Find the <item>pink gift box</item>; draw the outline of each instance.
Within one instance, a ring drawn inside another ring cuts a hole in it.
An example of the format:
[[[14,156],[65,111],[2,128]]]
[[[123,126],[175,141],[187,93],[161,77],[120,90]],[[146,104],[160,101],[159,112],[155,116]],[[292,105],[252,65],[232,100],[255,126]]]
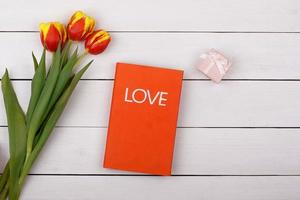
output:
[[[206,53],[205,53],[200,56],[200,60],[197,66],[197,68],[213,81],[217,83],[219,83],[230,67],[232,63],[222,54],[216,50],[215,49],[211,49]]]

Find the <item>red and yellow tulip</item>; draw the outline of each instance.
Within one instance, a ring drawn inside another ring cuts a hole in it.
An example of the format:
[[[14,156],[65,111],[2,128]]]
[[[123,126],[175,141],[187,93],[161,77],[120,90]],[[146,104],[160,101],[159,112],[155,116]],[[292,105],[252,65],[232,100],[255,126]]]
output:
[[[111,41],[111,37],[108,32],[101,30],[94,31],[95,24],[95,20],[78,10],[71,18],[67,28],[63,24],[56,22],[40,23],[40,39],[45,49],[54,52],[51,63],[46,62],[46,58],[47,52],[44,50],[39,62],[33,53],[32,54],[34,69],[34,73],[31,84],[31,94],[29,103],[27,107],[27,112],[23,111],[19,104],[19,102],[14,90],[7,69],[1,80],[1,87],[3,95],[8,124],[10,157],[0,177],[0,199],[6,199],[15,200],[19,199],[23,185],[30,170],[59,119],[73,92],[82,77],[93,61],[89,62],[85,65],[77,72],[80,64],[80,60],[89,53],[92,54],[100,54],[105,50]],[[85,52],[78,52],[78,48],[73,50],[71,41],[65,44],[68,39],[79,41],[85,41]]]
[[[67,37],[66,30],[64,25],[58,22],[49,22],[47,23],[41,23],[39,27],[40,27],[40,35],[41,41],[45,48],[48,50],[52,52],[56,51],[57,48],[60,43],[63,46],[67,39]]]
[[[68,34],[70,40],[77,41],[82,41],[86,39],[93,31],[95,27],[95,20],[91,17],[87,15],[81,11],[76,11],[72,16],[67,26],[67,30]]]
[[[95,31],[86,39],[85,44],[86,51],[92,54],[96,55],[102,53],[106,48],[110,42],[111,41],[111,37],[108,32],[107,32],[103,30],[98,30],[96,31]]]

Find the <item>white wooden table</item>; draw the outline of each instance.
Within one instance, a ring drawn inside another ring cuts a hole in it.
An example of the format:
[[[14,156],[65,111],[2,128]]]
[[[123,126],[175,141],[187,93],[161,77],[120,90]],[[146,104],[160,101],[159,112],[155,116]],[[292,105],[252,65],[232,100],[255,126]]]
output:
[[[41,52],[38,30],[39,22],[53,20],[67,21],[69,16],[77,9],[82,9],[97,19],[99,26],[111,31],[113,40],[109,49],[95,60],[94,64],[80,83],[51,138],[31,172],[21,199],[32,200],[115,200],[168,199],[217,200],[255,200],[300,199],[300,0],[154,0],[149,1],[141,0],[74,0],[70,1],[54,0],[49,1],[3,0],[0,4],[0,70],[2,74],[6,66],[9,70],[22,105],[26,108],[30,91],[30,79],[33,73],[31,50]],[[103,169],[102,165],[113,81],[114,69],[116,61],[180,68],[185,70],[185,76],[177,134],[172,177],[153,176]],[[234,64],[222,83],[218,85],[211,82],[194,68],[200,54],[212,47],[222,51],[231,58]],[[1,97],[0,108],[0,167],[2,170],[8,156],[8,141],[5,112]]]

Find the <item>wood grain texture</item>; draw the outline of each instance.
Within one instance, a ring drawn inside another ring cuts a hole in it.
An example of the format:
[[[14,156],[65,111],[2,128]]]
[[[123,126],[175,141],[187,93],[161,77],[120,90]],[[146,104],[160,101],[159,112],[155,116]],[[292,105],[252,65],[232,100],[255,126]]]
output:
[[[300,4],[299,0],[254,0],[250,1],[244,0],[217,0],[203,1],[187,0],[183,1],[165,0],[144,1],[136,0],[128,0],[124,1],[114,0],[107,1],[101,0],[75,0],[71,3],[67,1],[51,0],[53,1],[44,1],[34,0],[29,3],[25,0],[16,1],[0,1],[1,12],[0,25],[0,29],[5,31],[9,30],[20,31],[37,30],[38,23],[42,21],[67,21],[69,17],[75,10],[79,9],[84,10],[96,18],[99,24],[98,27],[103,27],[109,30],[136,31],[300,31],[300,14],[299,10]]]
[[[293,200],[298,200],[300,195],[299,184],[300,186],[300,177],[138,177],[106,177],[93,177],[53,176],[31,176],[27,183],[23,194],[22,199],[27,200],[50,200],[54,199],[67,200],[71,199],[74,200],[92,200],[99,199],[120,200],[118,199],[127,200],[137,199],[154,200],[154,199],[167,200],[171,199],[178,200],[186,199],[193,200],[250,200],[280,200],[284,199]]]
[[[216,48],[222,51],[232,60],[233,64],[232,69],[226,74],[225,79],[300,79],[300,61],[299,57],[300,47],[300,34],[291,34],[275,33],[271,34],[261,33],[257,34],[233,33],[228,33],[224,34],[220,33],[112,33],[113,39],[110,46],[103,54],[88,58],[96,60],[83,78],[86,79],[110,79],[114,78],[114,71],[116,62],[125,62],[184,69],[184,79],[205,79],[206,77],[200,72],[195,67],[200,55],[210,48]],[[38,33],[0,33],[0,72],[4,72],[4,67],[8,68],[12,78],[19,79],[31,79],[33,75],[33,66],[31,56],[31,50],[35,52],[39,55],[42,51],[42,47]],[[13,50],[7,51],[8,48]]]
[[[300,129],[224,129],[178,128],[177,133],[172,174],[176,175],[300,175]],[[137,174],[132,172],[104,169],[102,166],[104,154],[107,128],[71,128],[56,128],[56,129],[45,147],[38,161],[30,173],[37,174]],[[0,128],[0,165],[2,170],[8,155],[8,138],[6,128]]]
[[[67,1],[12,0],[0,2],[0,74],[8,67],[23,108],[27,106],[30,93],[30,82],[23,79],[32,79],[33,69],[30,50],[40,53],[42,49],[37,31],[39,22],[52,21],[66,22],[74,10],[82,9],[97,19],[97,26],[111,31],[113,41],[105,53],[96,57],[93,65],[83,78],[93,80],[81,80],[63,116],[32,171],[21,199],[30,200],[77,200],[107,199],[112,200],[168,199],[215,200],[298,200],[300,195],[300,122],[300,106],[299,101],[300,81],[300,0],[294,0],[187,0],[183,1],[169,0],[154,0],[150,1],[130,0],[123,1],[115,0],[79,0]],[[137,174],[106,169],[101,168],[105,144],[114,74],[115,62],[126,62],[184,69],[185,75],[177,133],[172,177],[144,176]],[[212,83],[195,68],[199,55],[210,48],[219,49],[233,61],[232,69],[226,74],[225,81],[218,85]],[[0,127],[0,172],[8,156],[8,139],[6,127]],[[2,98],[0,98],[0,126],[6,126],[6,120]]]
[[[236,81],[225,81],[218,85],[208,81],[184,81],[182,91],[178,125],[180,127],[299,127],[300,111],[299,97],[300,85],[299,81]],[[72,98],[67,106],[64,115],[57,125],[64,126],[82,126],[107,127],[109,115],[113,81],[80,81],[78,87],[75,91]],[[25,108],[28,102],[30,91],[30,81],[14,81],[14,85],[22,106]],[[6,120],[2,97],[0,103],[0,125],[6,125]]]

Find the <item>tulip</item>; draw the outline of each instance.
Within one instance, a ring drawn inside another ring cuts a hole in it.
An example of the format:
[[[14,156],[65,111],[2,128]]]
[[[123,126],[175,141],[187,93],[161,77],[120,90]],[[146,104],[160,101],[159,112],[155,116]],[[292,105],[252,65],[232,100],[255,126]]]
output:
[[[48,50],[52,52],[55,52],[58,47],[58,46],[60,43],[62,47],[63,46],[67,39],[67,37],[66,30],[64,25],[58,22],[51,22],[47,23],[41,23],[39,27],[40,27],[40,35],[41,41],[44,47]]]
[[[99,30],[95,31],[86,39],[85,44],[85,48],[88,53],[95,55],[102,53],[106,48],[111,40],[111,37],[108,32],[107,32],[103,30]]]
[[[86,39],[93,31],[95,26],[95,21],[92,17],[88,16],[84,13],[81,11],[76,11],[72,16],[67,26],[67,30],[69,38],[74,41],[82,41]]]

